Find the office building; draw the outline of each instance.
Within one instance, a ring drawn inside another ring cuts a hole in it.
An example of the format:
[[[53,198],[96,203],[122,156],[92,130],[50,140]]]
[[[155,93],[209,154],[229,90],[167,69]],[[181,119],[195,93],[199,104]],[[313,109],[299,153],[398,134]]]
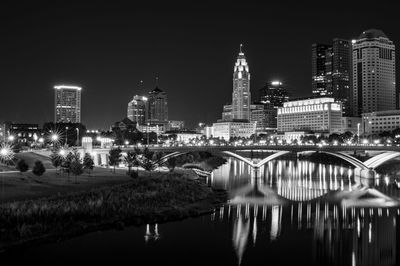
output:
[[[240,45],[240,51],[236,62],[234,67],[233,80],[232,106],[232,119],[250,120],[250,105],[251,101],[250,84],[250,78],[249,67],[244,54],[242,51],[242,45]]]
[[[77,123],[81,123],[81,87],[76,86],[62,85],[54,86],[55,92],[55,123],[66,122]]]
[[[213,124],[212,134],[214,138],[218,138],[223,139],[227,141],[234,137],[242,137],[247,138],[254,134],[256,131],[256,123],[247,122],[246,120],[241,121],[232,121],[218,122]]]
[[[362,113],[362,118],[361,131],[368,135],[375,134],[379,134],[386,131],[392,131],[400,127],[400,110],[390,110],[388,111],[382,111],[367,113]]]
[[[354,115],[359,116],[363,113],[367,113],[390,110],[393,110],[397,108],[398,95],[395,84],[395,46],[391,40],[380,30],[375,29],[371,29],[363,32],[357,39],[352,41],[352,62],[353,74],[352,103]]]
[[[256,103],[251,105],[251,115],[250,122],[255,123],[256,123],[256,129],[257,133],[264,133],[276,130],[277,126],[277,108],[274,108],[271,103]]]
[[[331,66],[332,46],[330,45],[317,43],[312,45],[312,92],[316,97],[321,96],[327,96],[332,94],[331,85]]]
[[[172,130],[182,130],[184,127],[184,121],[176,120],[172,120],[168,121],[168,124],[167,129],[171,131]]]
[[[361,125],[362,121],[361,117],[342,117],[342,122],[341,133],[350,132],[354,134],[361,134],[362,132],[358,125]]]
[[[168,123],[168,105],[167,94],[163,91],[157,87],[153,90],[154,91],[149,92],[148,98],[147,111],[147,123],[149,123],[152,125],[161,124],[165,127]]]
[[[135,95],[132,100],[128,103],[127,113],[127,117],[132,121],[139,124],[140,125],[144,125],[146,122],[146,113],[148,98],[144,96]]]
[[[332,97],[336,100],[342,102],[343,115],[347,116],[351,115],[349,99],[351,95],[351,41],[342,39],[336,38],[332,40],[332,44],[313,44],[312,49],[312,84],[313,94],[317,97],[327,96]]]
[[[308,131],[312,131],[316,133],[322,133],[326,134],[337,133],[341,132],[342,118],[342,110],[341,103],[336,101],[331,97],[321,97],[323,98],[300,99],[287,102],[284,103],[283,107],[278,108],[278,117],[277,122],[278,132]]]

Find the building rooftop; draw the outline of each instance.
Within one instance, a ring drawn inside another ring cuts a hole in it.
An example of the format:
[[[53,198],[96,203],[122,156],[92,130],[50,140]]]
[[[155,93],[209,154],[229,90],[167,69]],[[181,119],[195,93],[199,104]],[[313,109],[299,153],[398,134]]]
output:
[[[368,29],[370,30],[363,31],[360,35],[358,39],[373,39],[382,37],[384,38],[388,38],[382,30],[376,29]]]
[[[389,110],[385,111],[379,111],[367,113],[363,113],[362,115],[363,117],[368,116],[387,116],[400,115],[400,110]]]

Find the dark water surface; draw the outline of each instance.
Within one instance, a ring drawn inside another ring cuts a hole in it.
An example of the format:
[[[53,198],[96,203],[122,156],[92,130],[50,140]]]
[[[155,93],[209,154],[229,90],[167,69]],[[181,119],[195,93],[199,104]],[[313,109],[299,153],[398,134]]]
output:
[[[367,186],[361,184],[353,170],[338,165],[318,164],[307,161],[289,160],[276,160],[269,163],[257,173],[245,164],[235,159],[228,159],[228,163],[216,170],[207,181],[211,186],[228,190],[230,200],[226,205],[218,209],[211,215],[163,224],[127,228],[121,231],[114,230],[93,233],[56,243],[47,244],[8,252],[0,255],[3,264],[46,265],[74,264],[145,265],[392,265],[400,264],[397,242],[400,233],[397,224],[400,210],[395,205],[400,195],[399,190],[392,184],[394,176],[382,176]]]

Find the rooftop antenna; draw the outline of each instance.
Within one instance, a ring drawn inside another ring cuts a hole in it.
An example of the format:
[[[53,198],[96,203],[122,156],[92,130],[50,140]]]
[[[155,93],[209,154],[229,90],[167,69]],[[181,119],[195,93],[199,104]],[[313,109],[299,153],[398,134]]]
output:
[[[243,44],[240,44],[240,53],[242,53],[242,48]]]
[[[159,83],[159,77],[157,75],[155,79],[156,79],[156,87],[158,87]]]

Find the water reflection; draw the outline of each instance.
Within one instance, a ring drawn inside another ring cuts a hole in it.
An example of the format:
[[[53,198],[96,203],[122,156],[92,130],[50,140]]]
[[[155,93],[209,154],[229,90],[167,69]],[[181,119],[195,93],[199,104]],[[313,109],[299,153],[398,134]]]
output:
[[[218,215],[213,214],[212,219],[232,225],[232,241],[239,265],[246,260],[246,254],[266,242],[285,241],[293,235],[297,235],[302,232],[312,236],[312,254],[316,264],[331,265],[396,265],[396,221],[399,211],[398,207],[400,191],[392,185],[388,177],[383,181],[378,179],[366,185],[355,178],[353,170],[339,165],[329,165],[317,164],[307,161],[285,160],[271,161],[257,173],[250,167],[235,159],[229,159],[227,164],[215,171],[209,181],[211,186],[229,190],[229,201],[227,205],[215,211]]]

